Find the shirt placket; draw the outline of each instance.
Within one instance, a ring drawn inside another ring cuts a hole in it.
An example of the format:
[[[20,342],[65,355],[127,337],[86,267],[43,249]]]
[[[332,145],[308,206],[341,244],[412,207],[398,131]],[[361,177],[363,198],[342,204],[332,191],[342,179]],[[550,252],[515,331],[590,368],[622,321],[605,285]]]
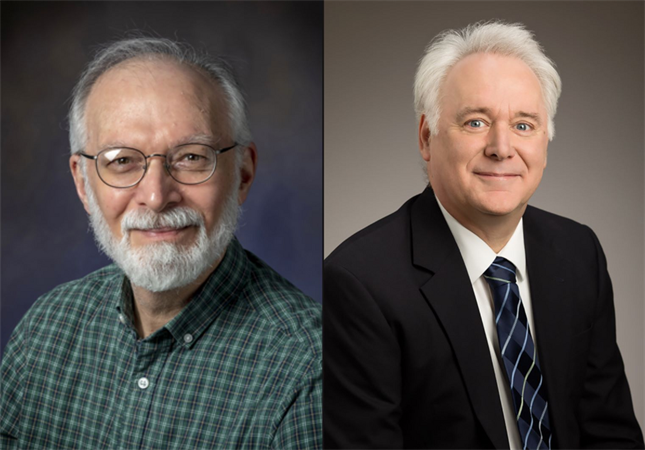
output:
[[[156,435],[155,425],[150,423],[151,413],[154,407],[158,391],[158,387],[168,355],[172,346],[172,337],[162,329],[163,338],[159,336],[153,340],[139,340],[135,345],[133,362],[129,376],[124,387],[127,394],[124,418],[126,419],[128,432],[123,437],[122,445],[126,448],[148,448],[150,443],[146,443],[150,436]]]

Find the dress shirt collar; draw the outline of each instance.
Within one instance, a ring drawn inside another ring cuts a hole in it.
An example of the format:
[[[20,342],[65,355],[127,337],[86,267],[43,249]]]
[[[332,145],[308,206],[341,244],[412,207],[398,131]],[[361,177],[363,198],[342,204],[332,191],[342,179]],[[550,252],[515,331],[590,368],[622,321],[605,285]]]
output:
[[[526,272],[526,264],[523,227],[523,219],[520,220],[512,236],[504,248],[497,254],[479,237],[461,224],[452,216],[447,211],[437,197],[437,202],[456,242],[458,246],[466,267],[471,283],[479,279],[493,262],[497,256],[504,257],[515,265],[517,274],[517,280],[522,281]]]
[[[148,336],[145,340],[153,340],[160,339],[169,332],[179,344],[188,347],[192,346],[219,314],[237,298],[240,290],[244,287],[246,278],[248,274],[248,260],[245,251],[237,239],[233,238],[228,247],[224,257],[218,266],[194,295],[187,305],[172,319],[165,326]],[[122,287],[113,291],[118,294],[114,300],[119,313],[123,312],[132,323],[134,317],[132,309],[133,296],[129,281],[125,275],[119,281]]]

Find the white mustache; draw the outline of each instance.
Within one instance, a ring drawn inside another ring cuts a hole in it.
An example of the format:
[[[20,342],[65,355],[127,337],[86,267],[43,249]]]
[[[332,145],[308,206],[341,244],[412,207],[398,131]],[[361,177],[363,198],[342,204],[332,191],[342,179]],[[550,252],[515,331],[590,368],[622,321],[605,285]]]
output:
[[[127,231],[132,229],[147,230],[163,228],[169,228],[178,229],[190,226],[197,226],[199,227],[204,225],[204,218],[196,211],[187,207],[177,207],[165,212],[157,213],[148,209],[133,210],[127,213],[123,218],[121,222],[122,233],[125,235]]]

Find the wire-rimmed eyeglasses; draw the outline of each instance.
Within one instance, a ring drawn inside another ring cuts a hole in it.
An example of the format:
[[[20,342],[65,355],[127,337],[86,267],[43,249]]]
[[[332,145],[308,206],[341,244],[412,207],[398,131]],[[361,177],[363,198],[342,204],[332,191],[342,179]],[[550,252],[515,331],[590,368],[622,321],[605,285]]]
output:
[[[217,150],[206,144],[188,143],[173,148],[165,154],[154,154],[146,155],[138,149],[123,147],[104,149],[96,155],[90,155],[83,152],[78,153],[84,157],[95,161],[99,178],[107,185],[116,188],[128,188],[137,185],[143,178],[147,171],[149,158],[156,157],[165,158],[164,166],[168,174],[179,183],[187,185],[194,185],[204,183],[213,176],[217,166],[217,156],[236,147],[237,142],[231,146]]]

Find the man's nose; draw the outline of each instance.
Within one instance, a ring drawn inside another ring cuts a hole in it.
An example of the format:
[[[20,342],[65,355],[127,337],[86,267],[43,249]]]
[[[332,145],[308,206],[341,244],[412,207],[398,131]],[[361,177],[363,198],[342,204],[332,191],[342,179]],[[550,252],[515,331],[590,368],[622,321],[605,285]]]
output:
[[[156,212],[160,212],[171,206],[180,202],[182,198],[180,190],[180,184],[171,177],[165,167],[166,162],[165,158],[154,155],[147,162],[148,166],[144,176],[137,186],[136,199],[140,205],[145,206]]]
[[[488,134],[488,138],[485,153],[489,157],[500,160],[513,156],[515,152],[511,142],[511,132],[505,124],[498,123],[492,126]]]

